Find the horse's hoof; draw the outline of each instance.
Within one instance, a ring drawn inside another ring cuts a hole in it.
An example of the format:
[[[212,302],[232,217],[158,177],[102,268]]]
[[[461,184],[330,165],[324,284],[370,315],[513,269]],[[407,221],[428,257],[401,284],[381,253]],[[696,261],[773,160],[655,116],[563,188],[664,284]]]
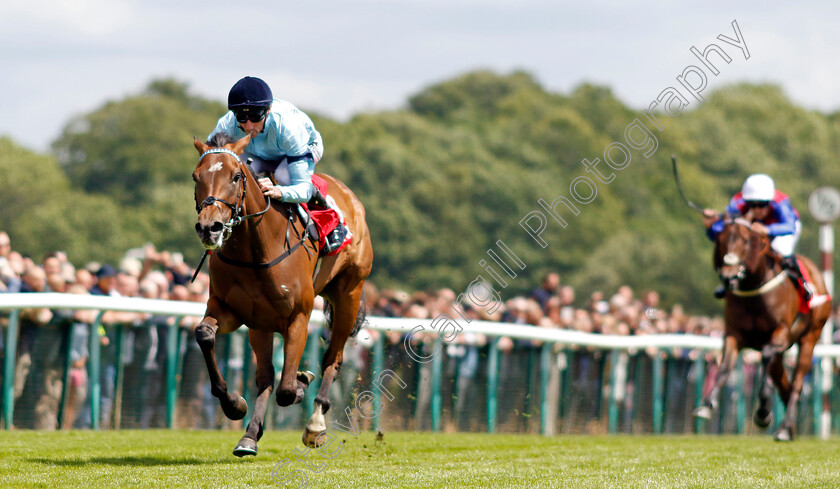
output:
[[[764,411],[759,409],[754,413],[753,421],[756,426],[761,429],[766,429],[772,423],[773,419],[772,412],[768,410]]]
[[[226,417],[231,420],[242,420],[247,413],[248,409],[247,403],[243,397],[233,394],[237,399],[231,404],[222,403],[222,408]]]
[[[308,371],[298,371],[296,375],[297,380],[307,386],[314,380],[315,376],[314,372]]]
[[[248,456],[255,456],[257,453],[257,443],[252,439],[245,437],[243,437],[233,452],[234,455],[239,457]]]
[[[787,442],[793,441],[793,436],[791,430],[788,428],[778,430],[774,436],[774,441]]]
[[[322,445],[323,445],[326,437],[321,437],[320,441],[319,438],[327,430],[317,431],[311,431],[306,427],[302,437],[302,441],[308,448],[317,448]]]
[[[697,408],[693,412],[693,416],[707,420],[711,419],[712,411],[708,406],[702,406]]]

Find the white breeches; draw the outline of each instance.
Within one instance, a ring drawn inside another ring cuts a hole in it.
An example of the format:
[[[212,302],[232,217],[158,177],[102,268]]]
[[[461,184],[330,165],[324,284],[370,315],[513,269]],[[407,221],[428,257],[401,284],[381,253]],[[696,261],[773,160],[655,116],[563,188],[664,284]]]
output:
[[[777,236],[771,243],[772,248],[784,257],[787,257],[793,255],[801,233],[801,222],[796,221],[795,231],[793,234]]]

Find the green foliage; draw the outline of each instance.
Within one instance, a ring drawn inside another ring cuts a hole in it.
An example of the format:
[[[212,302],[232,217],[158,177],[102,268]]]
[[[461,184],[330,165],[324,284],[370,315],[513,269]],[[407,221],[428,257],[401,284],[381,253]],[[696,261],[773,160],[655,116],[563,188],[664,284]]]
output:
[[[194,167],[195,151],[190,142],[193,136],[204,138],[212,129],[216,120],[225,110],[223,105],[201,100],[188,94],[185,86],[170,80],[152,82],[144,93],[116,102],[110,102],[100,109],[72,120],[53,147],[71,182],[88,192],[106,195],[123,205],[136,206],[152,203],[150,197],[168,198],[153,190],[185,178]]]
[[[704,105],[676,117],[654,114],[665,128],[658,131],[641,113],[624,105],[607,88],[584,83],[566,96],[548,92],[530,75],[519,71],[506,76],[480,70],[428,87],[409,99],[408,109],[359,115],[344,123],[312,115],[327,144],[325,156],[317,170],[343,179],[364,202],[375,250],[374,279],[378,285],[417,289],[447,287],[461,290],[483,270],[479,263],[499,239],[505,242],[527,265],[502,293],[505,297],[532,289],[547,270],[560,271],[563,282],[575,285],[582,300],[595,289],[610,293],[623,284],[660,291],[665,304],[680,302],[690,311],[719,312],[719,304],[710,298],[715,279],[710,263],[711,245],[704,235],[698,215],[682,204],[672,180],[669,155],[678,154],[685,192],[699,204],[721,210],[749,173],[764,172],[773,175],[803,216],[805,227],[800,249],[805,255],[817,256],[817,228],[806,212],[807,195],[816,186],[840,181],[840,166],[831,161],[840,149],[840,114],[824,115],[795,106],[777,86],[737,84],[709,93]],[[53,147],[57,158],[29,153],[7,139],[0,139],[0,160],[3,227],[12,233],[15,245],[34,255],[55,249],[66,249],[74,260],[113,260],[121,251],[150,241],[162,248],[181,251],[194,263],[201,252],[194,235],[193,185],[190,179],[196,156],[191,139],[209,134],[225,105],[192,95],[186,85],[174,80],[155,80],[140,94],[110,103],[70,121]],[[542,210],[537,201],[551,202],[558,197],[571,198],[570,184],[579,176],[589,176],[597,187],[597,197],[589,204],[577,204],[577,215],[560,205],[557,210],[566,222],[565,227],[549,217],[542,237],[549,245],[541,248],[519,224],[531,211]],[[624,142],[625,127],[638,118],[657,139],[657,151],[648,157],[634,150],[627,168],[613,172],[605,165],[603,151],[613,141]],[[580,162],[600,158],[599,171],[616,174],[610,183],[599,182]]]
[[[72,187],[53,158],[35,154],[16,145],[9,138],[0,138],[0,172],[5,176],[0,182],[0,194],[2,201],[0,208],[0,220],[13,239],[13,248],[39,261],[49,251],[65,250],[72,261],[82,263],[90,260],[111,261],[118,259],[129,246],[133,232],[122,225],[123,213],[114,202],[104,197],[87,194]]]

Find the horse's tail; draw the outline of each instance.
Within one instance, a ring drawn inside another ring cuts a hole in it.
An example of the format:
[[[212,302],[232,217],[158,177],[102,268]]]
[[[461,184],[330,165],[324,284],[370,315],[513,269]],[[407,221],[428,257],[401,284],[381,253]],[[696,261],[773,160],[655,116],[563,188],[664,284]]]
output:
[[[364,289],[361,295],[359,307],[353,328],[350,334],[350,337],[355,337],[365,322],[367,314],[367,305],[365,299]],[[333,306],[329,301],[325,300],[324,303],[324,307],[323,311],[326,325],[329,329],[332,329],[333,323]]]

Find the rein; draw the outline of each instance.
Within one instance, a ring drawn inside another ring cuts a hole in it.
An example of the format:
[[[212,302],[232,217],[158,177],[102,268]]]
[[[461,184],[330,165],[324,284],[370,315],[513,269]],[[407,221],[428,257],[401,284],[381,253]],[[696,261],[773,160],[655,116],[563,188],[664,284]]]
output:
[[[231,234],[233,228],[249,218],[261,216],[266,213],[271,206],[271,199],[265,195],[266,207],[262,211],[245,215],[241,215],[244,211],[244,205],[246,197],[247,181],[247,172],[240,171],[240,186],[241,190],[237,204],[235,205],[211,195],[206,198],[202,203],[196,206],[197,214],[210,204],[219,208],[218,203],[222,203],[232,211],[231,217],[225,225],[223,241]],[[220,252],[215,253],[224,263],[236,266],[258,269],[265,269],[270,268],[279,263],[304,243],[306,237],[300,235],[295,228],[296,233],[300,239],[297,243],[289,248],[283,253],[270,262],[245,262],[226,257]],[[200,155],[199,162],[208,154],[224,153],[233,156],[241,167],[245,166],[238,154],[226,148],[211,148]],[[205,250],[192,277],[191,282],[195,280],[208,254],[211,254],[211,250]],[[289,238],[289,225],[294,218],[294,212],[290,211],[286,232],[286,246],[288,246]]]
[[[731,291],[733,295],[740,297],[752,297],[764,294],[775,288],[784,282],[787,277],[787,271],[782,271],[771,279],[756,289],[748,290],[735,289]]]

